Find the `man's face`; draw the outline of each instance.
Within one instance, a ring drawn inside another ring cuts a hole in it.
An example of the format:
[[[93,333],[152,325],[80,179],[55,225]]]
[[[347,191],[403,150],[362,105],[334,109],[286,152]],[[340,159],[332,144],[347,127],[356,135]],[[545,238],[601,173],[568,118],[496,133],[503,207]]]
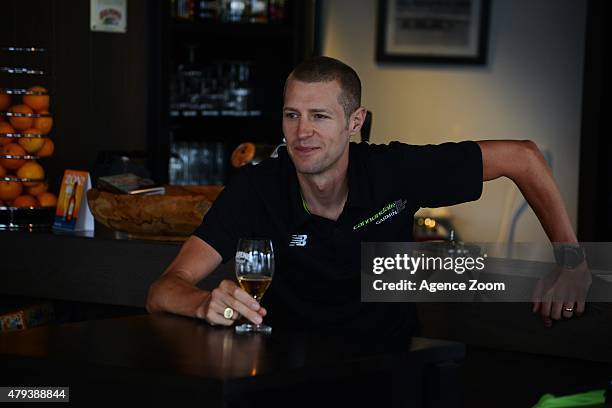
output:
[[[283,113],[283,131],[287,144],[287,150],[298,172],[305,174],[321,174],[335,167],[343,156],[348,156],[348,145],[350,136],[343,108],[338,101],[341,89],[337,81],[309,83],[290,79],[286,85]]]

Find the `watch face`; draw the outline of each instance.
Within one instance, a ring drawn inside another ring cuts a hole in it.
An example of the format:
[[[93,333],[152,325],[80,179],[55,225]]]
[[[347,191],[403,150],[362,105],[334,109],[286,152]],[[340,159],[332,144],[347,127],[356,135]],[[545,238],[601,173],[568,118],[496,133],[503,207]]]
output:
[[[575,267],[577,264],[577,259],[578,259],[576,251],[570,248],[567,248],[564,253],[564,264],[567,266],[571,267]]]
[[[583,248],[578,246],[566,245],[560,245],[554,249],[554,254],[557,265],[563,268],[567,268],[572,269],[576,267],[581,264],[585,260],[585,256]]]
[[[584,256],[580,248],[572,247],[565,247],[563,253],[563,263],[565,267],[574,268],[580,264],[583,260]]]

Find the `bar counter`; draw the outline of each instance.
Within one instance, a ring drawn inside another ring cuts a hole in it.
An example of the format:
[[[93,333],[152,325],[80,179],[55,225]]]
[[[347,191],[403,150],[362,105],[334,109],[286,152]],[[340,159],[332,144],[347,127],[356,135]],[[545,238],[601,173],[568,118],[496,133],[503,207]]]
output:
[[[149,286],[162,273],[179,251],[181,244],[168,242],[120,239],[111,231],[99,228],[93,237],[78,235],[59,235],[51,232],[27,233],[0,232],[0,248],[11,256],[3,256],[0,295],[18,296],[139,308],[143,311]],[[538,315],[530,314],[531,304],[522,303],[419,303],[423,334],[429,337],[446,338],[480,346],[612,363],[612,320],[612,303],[591,303],[583,317],[560,322],[551,329],[544,328]],[[222,265],[198,285],[202,288],[211,291],[222,279],[235,279],[232,262]],[[516,262],[515,268],[526,268],[538,263],[520,260],[526,267]]]
[[[2,285],[0,285],[0,294],[123,306],[143,308],[145,304],[148,288],[153,281],[157,279],[177,254],[180,248],[179,243],[125,239],[110,231],[99,229],[94,236],[82,233],[60,234],[49,232],[12,232],[0,231],[0,247],[10,255],[2,258]],[[232,264],[221,265],[201,286],[208,289],[215,287],[217,283],[226,277],[233,276]]]
[[[236,335],[232,328],[217,328],[195,320],[164,314],[154,314],[78,323],[55,327],[42,327],[20,332],[6,333],[0,337],[0,360],[2,364],[2,384],[19,385],[70,385],[70,401],[75,403],[132,401],[137,402],[202,402],[211,407],[234,403],[239,405],[258,395],[260,405],[271,403],[279,393],[299,392],[291,406],[300,406],[307,400],[323,404],[335,400],[347,399],[345,395],[314,395],[330,382],[335,385],[344,379],[357,385],[367,378],[369,387],[384,384],[385,396],[362,389],[334,387],[337,392],[350,392],[354,398],[372,398],[372,403],[385,401],[383,406],[404,406],[408,403],[421,407],[426,400],[437,406],[452,406],[458,395],[457,369],[466,349],[460,343],[419,338],[394,340],[375,338],[367,339],[334,333],[274,330],[271,335]],[[447,400],[439,400],[442,394]]]
[[[444,339],[465,344],[467,351],[460,379],[465,407],[497,399],[507,385],[496,377],[514,378],[516,388],[506,398],[506,405],[497,402],[495,406],[532,406],[544,392],[570,393],[604,387],[612,378],[612,305],[608,303],[589,304],[585,315],[578,319],[556,322],[552,328],[545,328],[539,316],[531,313],[531,305],[522,303],[485,304],[427,303],[418,305],[421,328],[420,336],[431,339]],[[0,232],[0,247],[8,256],[3,257],[0,296],[19,296],[136,308],[142,315],[149,285],[158,277],[179,251],[180,244],[116,239],[112,233],[99,233],[94,237],[68,236],[49,233],[18,233]],[[110,354],[117,352],[118,356],[134,353],[141,366],[137,369],[151,368],[151,375],[161,382],[168,375],[159,368],[182,366],[189,360],[190,337],[180,332],[187,332],[194,336],[211,336],[219,345],[240,340],[222,340],[226,335],[193,319],[166,320],[132,316],[126,320],[107,320],[97,325],[92,322],[75,323],[65,328],[42,328],[27,331],[39,334],[29,336],[24,333],[7,333],[12,339],[24,339],[26,348],[45,350],[53,339],[56,348],[62,346],[64,336],[77,330],[80,334],[71,340],[75,344],[84,341],[92,347],[92,353],[103,354],[102,342],[94,343],[94,338],[104,338]],[[229,263],[221,266],[201,284],[201,288],[212,289],[224,278],[233,279],[233,265]],[[185,343],[185,345],[163,349],[169,354],[149,359],[156,354],[151,348],[148,352],[138,349],[151,342]],[[134,369],[109,355],[116,367],[108,372],[109,376],[130,376]],[[6,334],[1,334],[0,339],[5,354],[19,354],[21,340],[6,349]],[[274,332],[272,344],[280,344],[291,340]],[[68,350],[65,350],[57,365],[68,364]],[[167,327],[167,333],[153,332],[154,327]],[[88,355],[85,346],[78,351],[82,357]],[[298,355],[297,349],[281,351]],[[125,372],[117,374],[119,366],[125,366]],[[188,353],[175,360],[176,353]],[[342,341],[352,339],[348,332]],[[15,368],[23,363],[15,359]],[[195,374],[178,370],[184,375]],[[201,355],[193,361],[203,360]]]

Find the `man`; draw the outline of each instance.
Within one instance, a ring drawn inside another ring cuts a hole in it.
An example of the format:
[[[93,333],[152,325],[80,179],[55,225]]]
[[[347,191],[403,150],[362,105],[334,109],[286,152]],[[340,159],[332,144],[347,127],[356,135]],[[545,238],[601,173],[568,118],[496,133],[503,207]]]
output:
[[[381,334],[412,334],[415,325],[413,304],[360,303],[360,241],[412,241],[413,213],[420,207],[446,206],[479,199],[483,182],[504,176],[513,180],[534,210],[551,242],[571,244],[561,248],[580,251],[558,189],[538,148],[532,141],[485,141],[416,146],[394,142],[388,145],[350,144],[351,137],[359,133],[367,111],[361,104],[361,83],[355,71],[338,60],[326,57],[316,57],[299,65],[287,78],[284,95],[283,130],[287,145],[276,158],[243,169],[221,194],[194,235],[189,238],[172,264],[150,288],[147,307],[150,312],[165,311],[206,320],[209,324],[229,326],[242,316],[257,324],[265,318],[270,325],[351,330],[379,330]],[[250,236],[271,238],[275,249],[276,273],[264,301],[266,309],[230,280],[226,280],[210,293],[194,286],[219,265],[233,257],[238,239]],[[571,294],[562,302],[536,303],[534,311],[539,310],[546,321],[583,313],[585,303]],[[395,202],[395,214],[380,222],[363,222]],[[587,267],[583,257],[577,261],[583,269]]]

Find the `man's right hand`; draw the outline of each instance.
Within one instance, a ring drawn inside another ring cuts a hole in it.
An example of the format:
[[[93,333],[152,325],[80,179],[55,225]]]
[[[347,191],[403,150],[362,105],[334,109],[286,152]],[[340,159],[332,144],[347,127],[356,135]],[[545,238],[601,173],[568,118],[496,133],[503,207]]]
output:
[[[264,308],[235,282],[230,280],[223,280],[218,287],[211,291],[209,295],[197,310],[197,316],[213,325],[219,325],[230,326],[243,316],[254,324],[261,324],[267,312]],[[232,317],[228,319],[224,315],[225,310],[229,307],[234,311]]]
[[[211,292],[204,291],[195,285],[203,279],[218,267],[222,261],[222,257],[214,248],[198,237],[191,236],[183,245],[179,253],[161,277],[152,284],[149,290],[146,307],[150,313],[159,312],[169,312],[185,316],[203,319],[213,325],[219,325],[230,326],[242,316],[256,324],[260,324],[267,311],[234,281],[224,280]],[[224,312],[229,306],[234,311],[230,319],[224,317]]]

